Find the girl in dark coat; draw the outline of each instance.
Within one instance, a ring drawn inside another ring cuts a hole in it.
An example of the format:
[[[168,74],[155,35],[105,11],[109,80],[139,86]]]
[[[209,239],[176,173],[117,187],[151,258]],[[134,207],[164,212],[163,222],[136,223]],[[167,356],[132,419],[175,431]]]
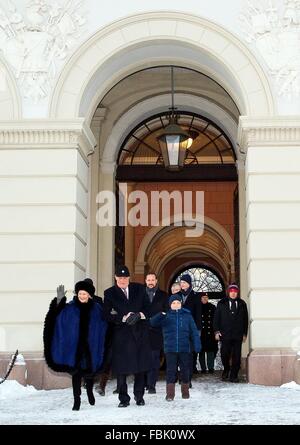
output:
[[[57,288],[57,297],[52,300],[49,310],[46,316],[44,330],[44,351],[46,363],[52,370],[60,372],[69,372],[72,376],[72,383],[74,399],[73,410],[79,410],[81,402],[81,383],[82,377],[85,377],[88,400],[91,405],[95,405],[95,399],[93,393],[93,380],[94,376],[100,369],[102,364],[104,349],[104,343],[107,324],[102,315],[102,307],[92,298],[94,294],[95,290],[94,286],[85,281],[81,281],[75,284],[75,295],[72,301],[66,304],[66,299],[64,289],[62,285]]]
[[[182,298],[180,294],[174,294],[169,298],[169,302],[171,309],[166,313],[160,313],[151,318],[150,322],[152,326],[158,326],[162,327],[164,343],[164,351],[166,358],[166,370],[167,390],[166,401],[172,401],[175,396],[175,386],[178,364],[181,372],[181,384],[182,398],[189,398],[189,386],[190,358],[192,351],[199,352],[201,349],[200,336],[193,318],[189,310],[182,308]]]

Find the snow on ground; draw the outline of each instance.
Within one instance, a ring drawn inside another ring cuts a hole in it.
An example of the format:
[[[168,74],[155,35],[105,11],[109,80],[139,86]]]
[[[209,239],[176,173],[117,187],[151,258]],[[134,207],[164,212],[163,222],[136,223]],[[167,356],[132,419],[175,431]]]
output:
[[[285,388],[290,389],[300,390],[300,385],[298,384],[294,381],[281,385],[281,388]]]
[[[193,387],[190,391],[191,398],[187,400],[181,399],[180,386],[176,384],[176,399],[172,402],[165,401],[165,381],[159,381],[157,385],[157,394],[151,395],[145,394],[146,405],[141,407],[136,406],[132,393],[132,383],[129,384],[129,393],[132,397],[130,406],[126,408],[118,408],[118,396],[112,392],[116,385],[115,380],[108,383],[105,398],[95,393],[96,405],[91,407],[88,403],[85,390],[83,389],[81,408],[78,412],[72,411],[73,398],[71,388],[62,390],[40,391],[36,390],[32,387],[24,387],[13,381],[7,381],[0,386],[0,425],[69,425],[73,424],[86,425],[210,425],[246,424],[248,425],[263,424],[269,425],[278,424],[300,425],[300,399],[299,386],[295,382],[279,387],[267,387],[242,383],[237,384],[219,381],[219,376],[206,375],[197,377],[193,382]]]

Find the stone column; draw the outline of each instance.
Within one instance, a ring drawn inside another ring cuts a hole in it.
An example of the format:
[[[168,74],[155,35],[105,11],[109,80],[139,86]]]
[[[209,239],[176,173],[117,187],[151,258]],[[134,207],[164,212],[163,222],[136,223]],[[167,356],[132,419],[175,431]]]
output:
[[[249,381],[256,384],[277,385],[293,380],[293,367],[296,353],[297,335],[299,338],[300,312],[300,261],[299,257],[300,241],[300,117],[281,117],[254,119],[241,116],[239,128],[239,145],[247,154],[245,171],[246,185],[247,265],[251,323],[250,328],[251,337],[250,342],[251,351],[248,362]]]
[[[43,351],[42,335],[44,319],[50,302],[56,294],[56,286],[62,282],[68,291],[68,299],[73,295],[74,283],[85,276],[86,270],[88,165],[87,156],[94,148],[96,142],[90,130],[85,124],[82,118],[71,120],[51,120],[51,119],[7,121],[0,121],[0,273],[1,279],[0,302],[0,351]]]
[[[91,129],[97,142],[97,146],[93,154],[89,157],[90,161],[89,174],[89,198],[88,221],[88,237],[87,272],[88,276],[93,279],[97,291],[98,293],[98,227],[96,222],[97,204],[96,199],[99,191],[100,165],[100,136],[102,123],[105,117],[106,109],[104,108],[98,108],[95,113],[91,123]]]
[[[115,226],[106,226],[104,227],[98,227],[98,291],[100,296],[103,295],[103,291],[114,283],[114,269],[115,247]],[[115,192],[115,170],[116,166],[114,162],[108,162],[102,161],[100,164],[100,176],[99,191]]]
[[[248,306],[248,312],[249,310],[249,300],[247,278],[247,240],[246,217],[246,198],[245,175],[245,161],[241,158],[237,163],[238,179],[239,201],[239,235],[240,249],[239,253],[240,267],[240,287],[241,295],[244,300]],[[245,365],[246,361],[245,357],[249,354],[249,339],[250,335],[248,335],[247,341],[243,345],[242,350],[243,362],[243,366]]]

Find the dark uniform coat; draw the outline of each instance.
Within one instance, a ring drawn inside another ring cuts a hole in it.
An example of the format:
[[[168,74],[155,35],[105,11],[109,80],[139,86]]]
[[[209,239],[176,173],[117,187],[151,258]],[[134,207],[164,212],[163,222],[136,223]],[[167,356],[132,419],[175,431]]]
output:
[[[201,317],[202,321],[201,332],[202,352],[213,352],[216,354],[218,350],[218,343],[215,339],[215,336],[213,326],[213,321],[216,308],[213,304],[209,303],[205,303],[207,304],[202,304],[202,313]]]
[[[217,331],[221,332],[221,340],[238,340],[242,341],[243,336],[247,336],[248,328],[248,312],[246,303],[242,299],[238,298],[236,299],[238,307],[235,315],[234,316],[230,310],[229,303],[229,298],[225,297],[219,301],[215,314],[213,324],[215,333]]]
[[[114,324],[112,356],[112,372],[117,375],[122,374],[126,375],[131,374],[135,374],[148,371],[151,365],[150,358],[150,350],[149,321],[145,320],[140,320],[134,325],[130,326],[126,322],[122,322],[123,316],[131,312],[142,312],[148,319],[150,302],[145,290],[144,285],[137,283],[129,283],[129,299],[127,299],[122,289],[115,285],[109,288],[104,291],[104,316],[107,321]]]
[[[169,309],[168,298],[167,293],[157,288],[157,290],[154,297],[149,307],[149,317],[152,317],[157,314],[163,312],[167,312]],[[152,350],[159,350],[163,348],[163,338],[161,328],[159,327],[150,326],[150,344]]]

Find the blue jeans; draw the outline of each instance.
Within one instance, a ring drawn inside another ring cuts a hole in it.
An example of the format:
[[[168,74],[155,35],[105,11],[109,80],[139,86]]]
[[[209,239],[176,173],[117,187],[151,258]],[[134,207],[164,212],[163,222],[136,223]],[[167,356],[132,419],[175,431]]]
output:
[[[151,353],[151,367],[149,371],[147,373],[147,380],[146,378],[148,388],[155,388],[156,383],[158,379],[159,374],[160,362],[160,350],[152,350]]]
[[[169,353],[165,353],[166,359],[166,383],[176,383],[178,365],[180,370],[180,378],[182,383],[190,383],[190,373],[192,358],[192,354],[187,352],[178,353],[174,352]]]

